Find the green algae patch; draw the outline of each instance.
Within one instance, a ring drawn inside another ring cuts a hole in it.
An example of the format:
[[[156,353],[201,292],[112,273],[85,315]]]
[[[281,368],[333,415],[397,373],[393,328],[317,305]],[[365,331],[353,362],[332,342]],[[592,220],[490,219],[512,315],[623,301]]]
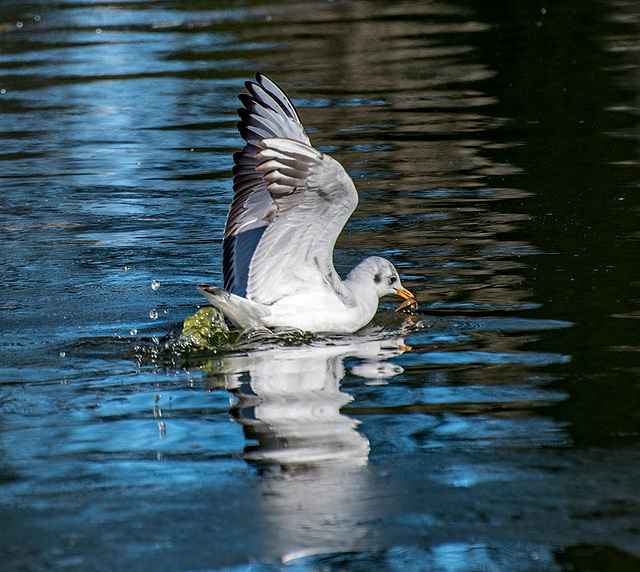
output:
[[[184,348],[193,349],[216,349],[229,344],[233,341],[236,335],[230,331],[221,312],[212,306],[208,306],[201,309],[194,315],[184,320],[182,332],[178,340],[178,345]]]

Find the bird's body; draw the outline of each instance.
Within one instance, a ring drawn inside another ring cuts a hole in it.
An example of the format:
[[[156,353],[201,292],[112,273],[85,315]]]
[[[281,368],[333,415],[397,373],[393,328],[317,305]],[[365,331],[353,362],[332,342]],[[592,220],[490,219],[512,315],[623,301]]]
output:
[[[226,315],[236,326],[243,329],[276,328],[294,328],[306,331],[319,332],[352,333],[369,323],[376,313],[380,295],[376,289],[368,287],[371,280],[369,272],[362,270],[369,266],[381,266],[382,271],[389,270],[390,263],[382,258],[372,257],[366,259],[351,272],[343,284],[345,291],[352,295],[346,301],[330,288],[308,288],[303,291],[293,292],[268,305],[261,304],[228,292],[221,288],[201,285],[200,290],[210,302]],[[395,289],[390,289],[389,273],[383,294],[396,294]]]
[[[238,129],[247,143],[242,151],[234,155],[234,195],[225,229],[223,248],[224,288],[200,284],[199,291],[239,329],[292,328],[315,332],[352,333],[365,325],[375,316],[380,296],[397,293],[406,299],[400,308],[417,306],[414,296],[402,286],[396,269],[384,258],[370,257],[358,264],[343,281],[333,267],[333,249],[338,236],[357,205],[357,192],[351,179],[337,161],[312,147],[293,105],[281,89],[265,76],[257,74],[257,83],[246,82],[250,95],[242,94]]]

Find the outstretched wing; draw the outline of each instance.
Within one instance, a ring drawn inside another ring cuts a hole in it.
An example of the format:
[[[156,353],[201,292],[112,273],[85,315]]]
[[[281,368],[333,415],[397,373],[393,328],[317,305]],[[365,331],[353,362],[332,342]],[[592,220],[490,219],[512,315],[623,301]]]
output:
[[[310,144],[295,108],[284,92],[264,75],[256,74],[256,82],[245,82],[249,93],[238,96],[243,105],[238,111],[240,118],[238,130],[246,142],[244,149],[234,155],[233,183],[234,195],[225,227],[223,246],[223,273],[225,290],[242,296],[246,295],[250,264],[256,249],[266,229],[275,217],[277,208],[269,192],[262,173],[257,170],[260,160],[255,157],[260,151],[259,142],[266,138],[283,137],[304,143]]]
[[[353,303],[352,294],[342,283],[333,266],[333,251],[336,240],[358,202],[355,186],[343,167],[335,160],[300,141],[282,138],[266,138],[259,142],[261,150],[255,157],[261,162],[256,169],[262,176],[276,209],[258,244],[251,261],[247,285],[247,297],[256,302],[270,305],[283,297],[317,288],[325,290],[327,285],[346,303]]]

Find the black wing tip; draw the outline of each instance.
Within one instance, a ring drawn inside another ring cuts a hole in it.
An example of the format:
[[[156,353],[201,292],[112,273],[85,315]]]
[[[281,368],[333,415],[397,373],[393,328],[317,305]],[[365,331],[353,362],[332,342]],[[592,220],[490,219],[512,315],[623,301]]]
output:
[[[284,92],[277,83],[266,75],[260,72],[255,72],[255,80],[248,80],[244,82],[245,87],[249,92],[253,94],[254,85],[260,87],[264,90],[271,95],[273,95],[273,90],[271,86],[275,86],[280,92],[284,93]]]
[[[239,95],[238,93],[238,98],[245,108],[249,106],[247,105],[251,105],[256,102],[255,101],[254,97],[252,95],[245,93],[240,93]],[[245,83],[249,83],[251,82],[247,82]]]
[[[296,107],[280,85],[266,75],[256,71],[255,77],[255,81],[248,80],[243,83],[249,94],[239,94],[239,98],[244,107],[252,114],[252,106],[256,105],[269,107],[278,112],[282,112],[291,119],[299,123],[301,123]],[[267,95],[268,99],[266,102],[260,91]]]

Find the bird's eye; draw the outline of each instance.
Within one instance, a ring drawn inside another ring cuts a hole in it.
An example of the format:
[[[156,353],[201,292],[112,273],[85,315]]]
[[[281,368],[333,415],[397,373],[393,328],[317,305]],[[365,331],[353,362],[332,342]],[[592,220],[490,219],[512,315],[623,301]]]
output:
[[[395,276],[391,276],[389,279],[389,283],[392,284],[393,284],[397,281],[397,277]]]

